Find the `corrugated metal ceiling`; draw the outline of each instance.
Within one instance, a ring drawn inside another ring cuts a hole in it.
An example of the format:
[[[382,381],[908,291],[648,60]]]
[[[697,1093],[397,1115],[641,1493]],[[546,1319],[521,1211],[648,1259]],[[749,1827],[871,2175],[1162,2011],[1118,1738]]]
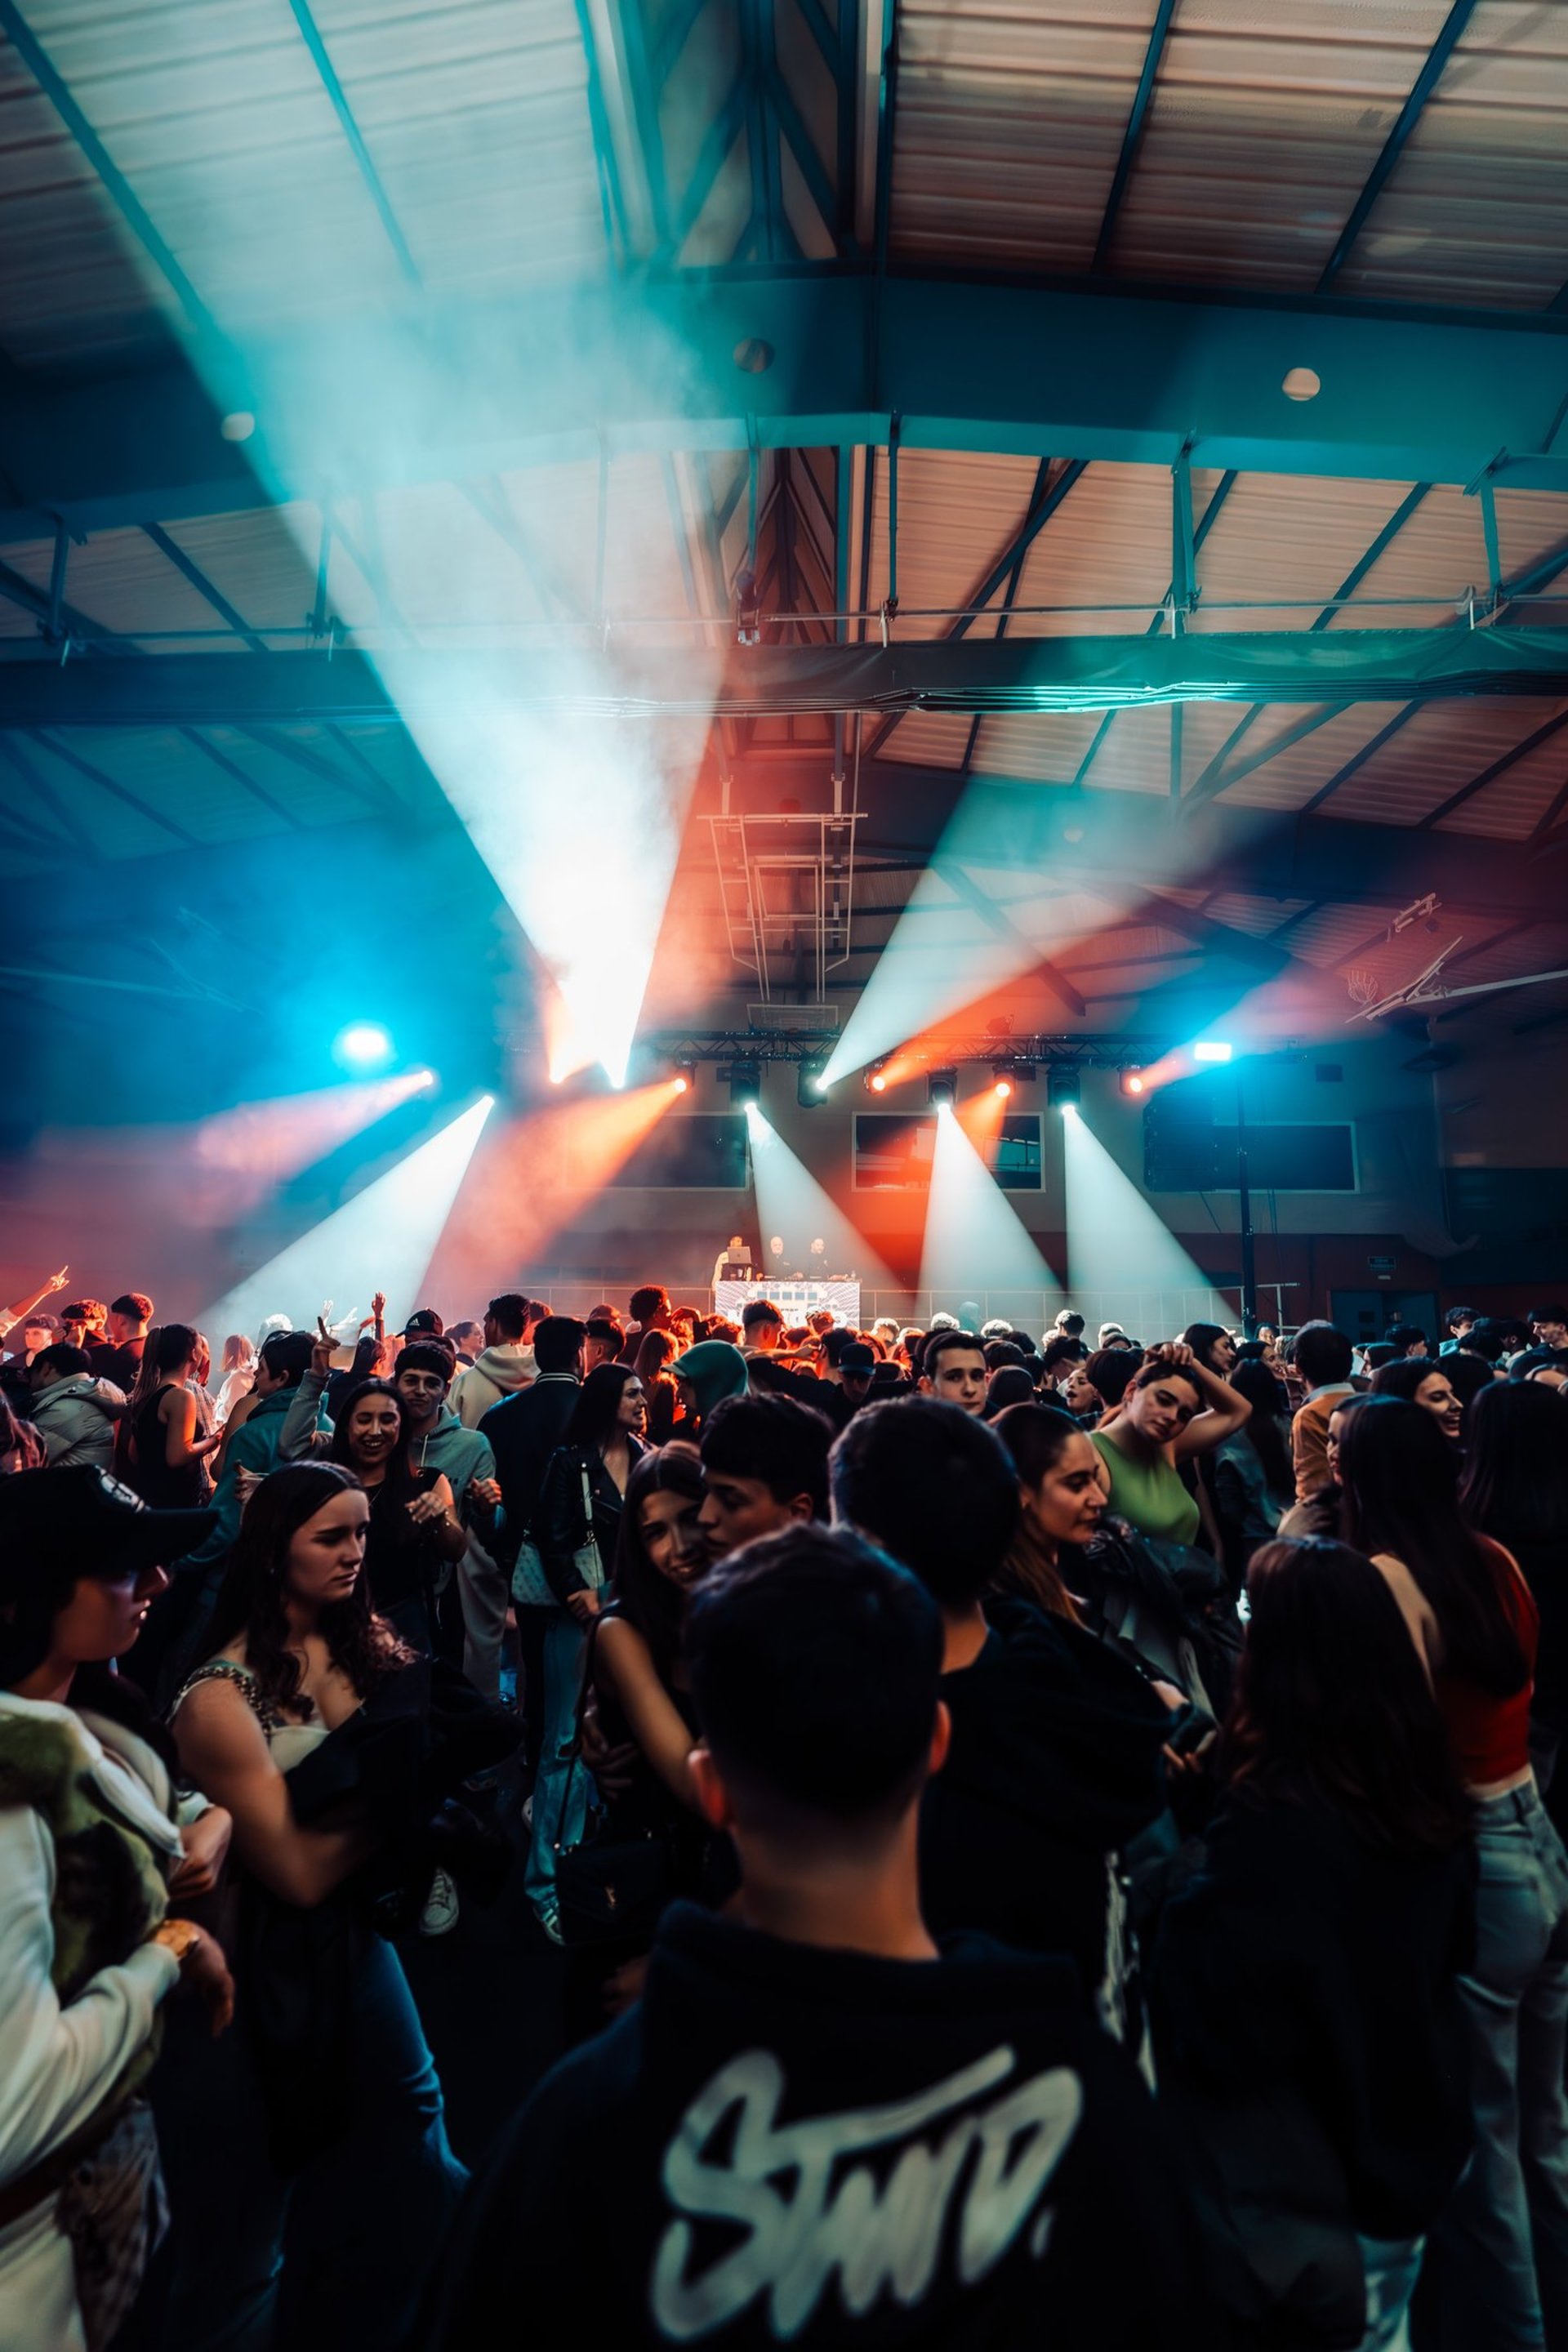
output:
[[[317,0],[314,16],[364,152],[358,161],[327,83],[281,0],[25,0],[26,18],[207,311],[234,333],[430,291],[511,294],[609,261],[594,136],[594,58],[571,0]],[[1115,222],[1106,215],[1154,24],[1156,0],[903,0],[888,237],[894,264],[1077,275],[1100,266],[1121,278],[1308,292],[1316,285],[1449,11],[1435,0],[1178,0]],[[1335,281],[1339,295],[1540,307],[1568,280],[1568,8],[1481,0]],[[649,212],[667,211],[670,257],[689,263],[821,258],[832,252],[842,115],[824,50],[839,14],[779,0],[773,96],[757,114],[733,110],[746,51],[732,0],[647,9],[650,50],[664,57]],[[433,643],[485,642],[595,604],[598,478],[591,466],[344,499],[333,509],[326,605],[338,623]],[[396,767],[405,794],[430,789],[413,755],[378,730],[358,741],[282,729],[270,744],[216,730],[98,736],[73,764],[65,744],[25,746],[26,793],[73,813],[100,855],[117,857],[360,814]],[[0,46],[0,349],[19,365],[89,365],[144,339],[176,302],[14,49]],[[168,550],[139,530],[100,532],[70,554],[69,603],[102,631],[171,649],[232,642],[182,555],[265,645],[296,644],[315,600],[321,512],[304,501],[275,511],[167,521]],[[1410,492],[1412,484],[1240,476],[1198,557],[1197,630],[1310,625]],[[1523,840],[1554,806],[1568,770],[1568,736],[1552,738],[1445,815],[1442,805],[1544,720],[1553,706],[1501,704],[1417,712],[1332,791],[1334,815]],[[1125,634],[1147,628],[1172,583],[1170,478],[1161,467],[1095,464],[1074,484],[1021,564],[1013,631]],[[647,459],[611,467],[604,601],[612,614],[668,618],[723,602],[745,552],[745,496],[709,527],[742,459]],[[1037,460],[906,450],[900,467],[898,633],[931,637],[1007,550],[1037,482]],[[1168,797],[1173,722],[1163,710],[1065,718],[910,717],[887,741],[891,760],[1068,783],[1098,740],[1086,789]],[[1488,581],[1479,500],[1444,487],[1428,492],[1329,626],[1435,625]],[[1367,704],[1320,716],[1266,709],[1247,722],[1223,798],[1241,807],[1295,811],[1312,804],[1398,712]],[[797,567],[805,609],[831,594],[831,467],[785,481],[767,459],[763,508],[813,526]],[[1568,546],[1568,499],[1499,488],[1495,502],[1505,578]],[[1191,792],[1247,715],[1237,707],[1195,707],[1183,715],[1181,782]],[[873,604],[888,591],[889,466],[879,453],[868,571]],[[1290,944],[1321,960],[1339,936],[1332,908],[1295,927]],[[1267,929],[1300,902],[1215,905],[1237,929]],[[55,551],[42,542],[6,551],[20,579],[46,591]],[[846,576],[858,583],[861,465],[855,460]],[[0,595],[0,638],[30,636],[34,617]],[[1219,478],[1194,464],[1193,509],[1201,518]],[[875,122],[875,76],[854,93],[858,121]],[[756,744],[788,747],[789,730],[762,728]],[[1350,909],[1346,940],[1376,919]]]

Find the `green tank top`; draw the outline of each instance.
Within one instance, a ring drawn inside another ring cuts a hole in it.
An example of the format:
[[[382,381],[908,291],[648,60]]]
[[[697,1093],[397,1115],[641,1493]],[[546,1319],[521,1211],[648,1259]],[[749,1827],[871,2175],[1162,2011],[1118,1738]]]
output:
[[[1104,1433],[1090,1433],[1090,1441],[1109,1468],[1110,1482],[1110,1508],[1144,1535],[1190,1544],[1195,1542],[1200,1524],[1199,1507],[1173,1466],[1161,1456],[1148,1463],[1136,1461],[1115,1445]]]

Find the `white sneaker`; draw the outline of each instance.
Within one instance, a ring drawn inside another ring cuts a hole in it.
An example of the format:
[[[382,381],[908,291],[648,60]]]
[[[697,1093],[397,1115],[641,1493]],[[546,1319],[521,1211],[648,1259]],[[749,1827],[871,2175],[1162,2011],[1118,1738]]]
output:
[[[418,1922],[418,1933],[432,1937],[447,1934],[457,1924],[458,1914],[458,1891],[449,1873],[437,1868]]]
[[[557,1946],[564,1945],[560,1917],[559,1906],[553,1897],[547,1897],[543,1902],[534,1906],[536,1918],[547,1937]]]

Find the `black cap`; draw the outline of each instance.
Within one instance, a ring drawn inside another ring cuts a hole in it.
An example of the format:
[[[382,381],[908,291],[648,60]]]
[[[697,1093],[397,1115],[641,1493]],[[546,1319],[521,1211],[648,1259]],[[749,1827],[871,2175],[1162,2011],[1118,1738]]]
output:
[[[874,1350],[867,1342],[857,1340],[849,1343],[841,1352],[838,1364],[838,1371],[874,1372],[879,1360]]]
[[[85,1465],[23,1471],[0,1479],[0,1591],[32,1571],[37,1553],[46,1549],[73,1575],[122,1574],[132,1568],[168,1564],[204,1543],[218,1522],[216,1510],[153,1510],[129,1488],[104,1471]]]
[[[416,1310],[409,1318],[404,1328],[404,1337],[440,1337],[444,1335],[444,1326],[441,1317],[432,1308]]]

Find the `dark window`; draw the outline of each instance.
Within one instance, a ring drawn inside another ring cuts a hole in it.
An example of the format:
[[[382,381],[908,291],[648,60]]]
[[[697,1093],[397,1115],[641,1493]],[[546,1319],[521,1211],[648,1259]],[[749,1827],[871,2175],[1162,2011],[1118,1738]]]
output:
[[[1247,1131],[1248,1184],[1254,1191],[1355,1192],[1357,1185],[1352,1125],[1249,1123]],[[1234,1125],[1210,1125],[1196,1119],[1152,1118],[1145,1113],[1145,1186],[1151,1192],[1235,1192],[1237,1185],[1237,1130]]]
[[[742,1113],[667,1116],[642,1139],[609,1181],[614,1186],[657,1189],[697,1189],[745,1190],[749,1181],[746,1118]]]
[[[937,1132],[937,1114],[860,1114],[855,1119],[855,1185],[858,1190],[922,1191],[930,1188]],[[981,1152],[1001,1189],[1039,1191],[1042,1185],[1040,1118],[1037,1113],[1005,1117],[998,1135]]]

